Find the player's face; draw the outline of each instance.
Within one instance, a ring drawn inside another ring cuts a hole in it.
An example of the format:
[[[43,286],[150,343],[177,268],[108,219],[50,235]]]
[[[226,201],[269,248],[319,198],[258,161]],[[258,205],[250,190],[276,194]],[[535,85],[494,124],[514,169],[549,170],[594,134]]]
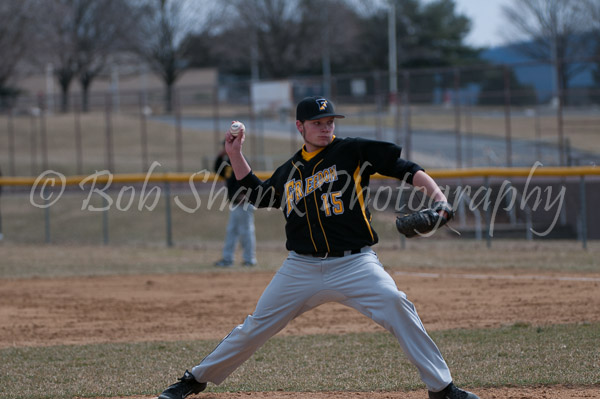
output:
[[[303,136],[307,152],[313,152],[328,145],[332,141],[335,128],[335,117],[326,117],[314,120],[308,120],[303,122],[297,121],[296,124],[298,129]]]

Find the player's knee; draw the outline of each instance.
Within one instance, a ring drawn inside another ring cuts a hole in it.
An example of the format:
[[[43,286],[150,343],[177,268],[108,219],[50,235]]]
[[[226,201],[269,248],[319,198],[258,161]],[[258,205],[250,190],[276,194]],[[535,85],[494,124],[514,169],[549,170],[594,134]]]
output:
[[[417,314],[415,305],[408,299],[405,293],[399,291],[400,294],[398,298],[397,303],[401,310],[406,314],[410,314],[412,316],[411,317]]]
[[[406,299],[406,295],[403,291],[398,290],[396,286],[388,285],[381,290],[381,293],[384,300],[394,302],[404,300]]]
[[[287,323],[283,320],[281,320],[277,317],[273,317],[273,315],[264,315],[260,316],[254,315],[248,315],[241,327],[241,332],[248,337],[271,336],[282,329]]]
[[[416,309],[413,303],[408,299],[406,294],[394,287],[394,288],[391,287],[383,291],[384,299],[387,303],[393,304],[400,310],[404,312],[415,313]]]

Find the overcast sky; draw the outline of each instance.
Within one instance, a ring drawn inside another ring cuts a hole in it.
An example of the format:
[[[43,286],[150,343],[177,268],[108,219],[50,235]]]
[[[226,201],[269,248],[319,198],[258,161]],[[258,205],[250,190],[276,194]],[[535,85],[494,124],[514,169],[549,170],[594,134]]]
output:
[[[467,44],[475,46],[495,46],[505,44],[505,38],[502,36],[503,26],[506,22],[501,10],[501,6],[511,4],[511,0],[455,0],[458,13],[464,14],[470,18],[472,22],[472,27],[471,32],[466,38]]]

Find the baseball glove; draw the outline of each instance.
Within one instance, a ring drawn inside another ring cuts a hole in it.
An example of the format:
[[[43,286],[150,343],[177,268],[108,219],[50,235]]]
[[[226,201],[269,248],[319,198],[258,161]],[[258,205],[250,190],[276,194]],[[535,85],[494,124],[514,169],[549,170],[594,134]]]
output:
[[[399,232],[408,238],[426,234],[444,225],[453,218],[454,212],[450,204],[443,201],[439,201],[434,203],[431,208],[424,209],[412,214],[404,216],[398,216],[396,219],[396,227]],[[447,214],[445,216],[439,213],[443,211]]]

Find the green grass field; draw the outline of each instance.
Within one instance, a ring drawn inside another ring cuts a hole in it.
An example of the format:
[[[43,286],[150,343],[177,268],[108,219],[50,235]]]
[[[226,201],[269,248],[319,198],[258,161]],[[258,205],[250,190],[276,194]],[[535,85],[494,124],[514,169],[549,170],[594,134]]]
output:
[[[192,341],[45,347],[39,348],[13,348],[0,350],[3,361],[0,365],[0,394],[4,399],[35,398],[109,397],[141,395],[153,396],[171,382],[172,376],[181,373],[180,365],[194,364],[211,350],[219,341]],[[397,342],[388,333],[360,333],[340,335],[316,335],[297,337],[273,338],[219,387],[211,386],[211,392],[266,391],[372,391],[376,390],[393,391],[423,388],[414,368],[398,348]],[[463,386],[478,387],[560,385],[588,386],[600,383],[598,337],[600,333],[600,324],[570,325],[539,327],[519,324],[498,329],[432,332],[431,336],[444,350],[447,361],[454,374],[462,376],[456,381]]]

